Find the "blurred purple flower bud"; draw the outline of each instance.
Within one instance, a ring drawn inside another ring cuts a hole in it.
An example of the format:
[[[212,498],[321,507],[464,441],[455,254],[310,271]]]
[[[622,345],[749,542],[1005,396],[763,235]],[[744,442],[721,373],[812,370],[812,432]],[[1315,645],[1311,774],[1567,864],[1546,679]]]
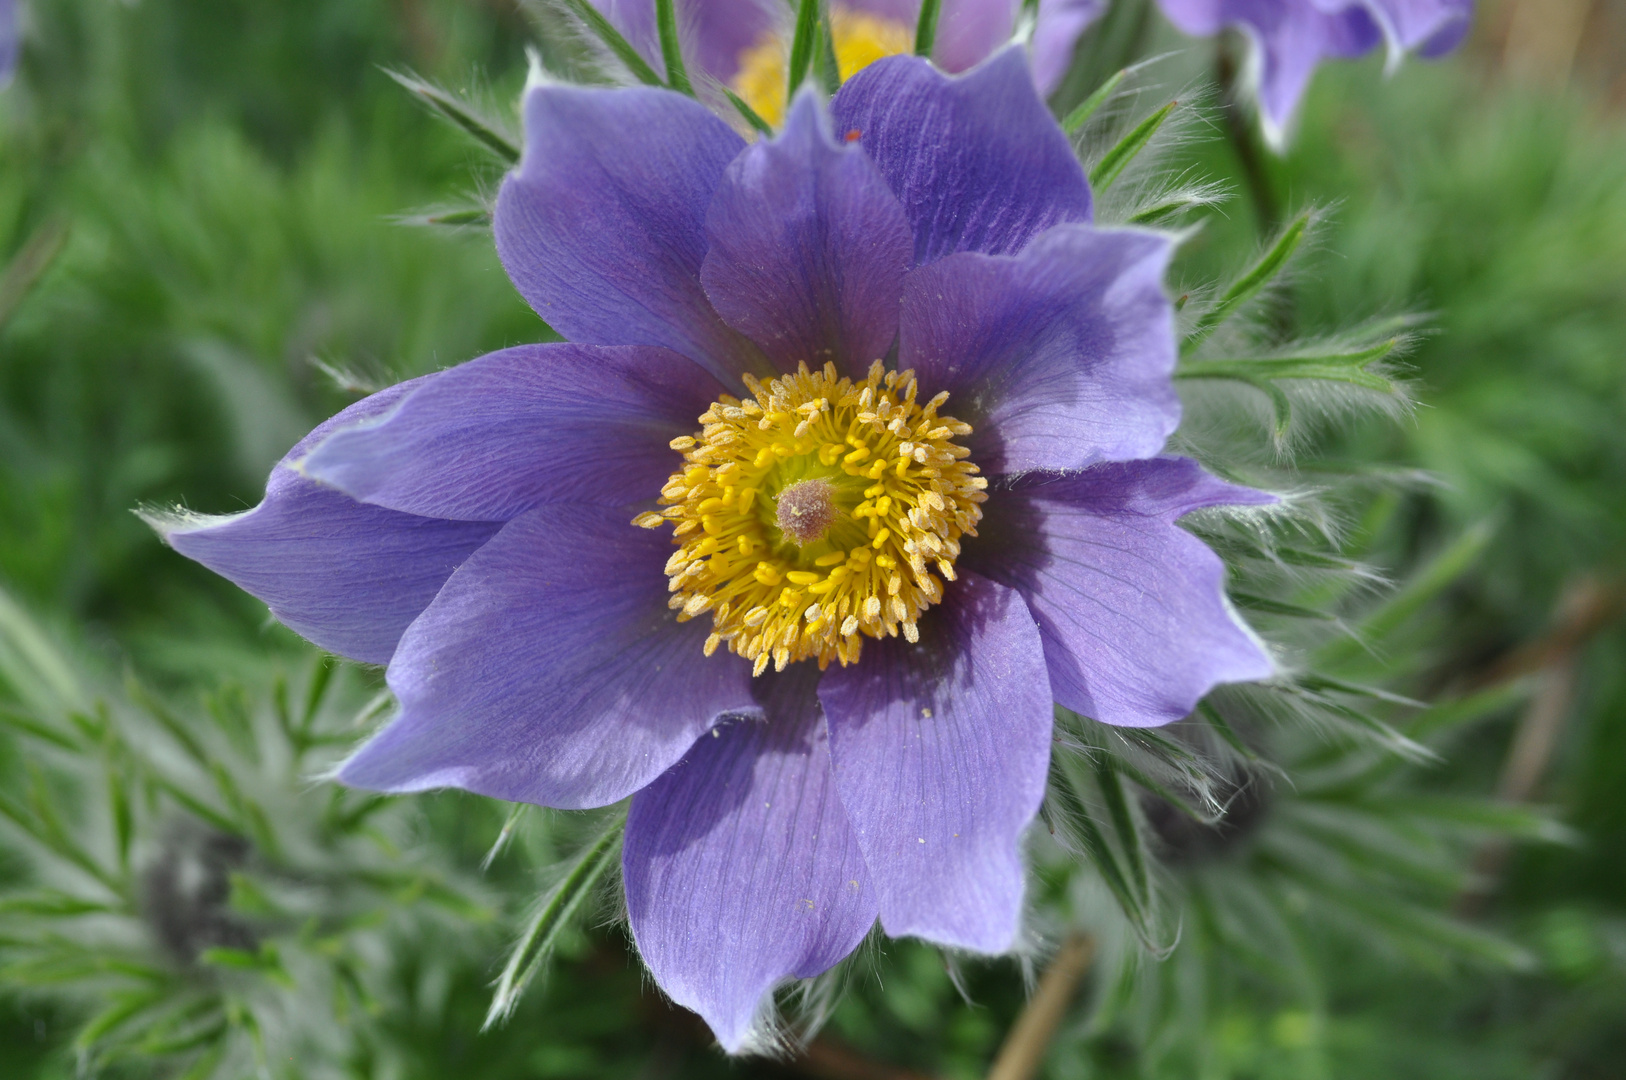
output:
[[[13,76],[18,57],[19,47],[17,0],[0,0],[0,89],[6,88]]]
[[[1471,20],[1474,0],[1157,0],[1168,19],[1185,33],[1209,37],[1228,27],[1237,27],[1249,38],[1253,48],[1252,76],[1267,140],[1279,148],[1283,144],[1295,112],[1315,68],[1325,59],[1355,57],[1386,43],[1392,65],[1410,50],[1432,58],[1452,49],[1464,38]]]

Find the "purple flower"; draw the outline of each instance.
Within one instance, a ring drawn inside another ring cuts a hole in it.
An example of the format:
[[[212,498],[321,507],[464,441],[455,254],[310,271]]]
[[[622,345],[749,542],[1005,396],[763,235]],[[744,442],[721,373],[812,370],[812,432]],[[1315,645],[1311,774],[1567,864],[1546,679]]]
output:
[[[781,123],[784,111],[786,53],[791,35],[792,7],[779,0],[679,0],[678,11],[686,61],[716,81],[730,86],[771,123]],[[831,5],[832,37],[842,75],[845,79],[881,57],[912,52],[920,0],[846,0]],[[942,0],[932,58],[948,72],[967,71],[1011,39],[1022,5],[1020,0]],[[1040,0],[1033,40],[1033,77],[1044,95],[1055,89],[1069,65],[1078,36],[1105,8],[1107,0]],[[653,0],[592,0],[658,71],[662,69]]]
[[[0,90],[8,85],[14,73],[20,45],[17,23],[16,0],[0,0]]]
[[[1359,56],[1385,42],[1393,64],[1408,50],[1430,57],[1441,55],[1458,45],[1469,28],[1474,0],[1157,0],[1165,14],[1183,33],[1210,37],[1228,26],[1240,28],[1252,41],[1257,92],[1266,136],[1273,145],[1280,146],[1316,65],[1325,59]]]
[[[454,785],[499,798],[576,809],[630,799],[623,860],[627,905],[637,945],[661,987],[704,1017],[730,1052],[751,1044],[778,983],[823,972],[855,948],[878,917],[885,930],[984,954],[1012,948],[1023,907],[1021,841],[1046,789],[1054,702],[1113,725],[1153,726],[1183,717],[1214,684],[1269,675],[1268,658],[1225,603],[1222,562],[1175,521],[1193,508],[1271,498],[1214,480],[1190,460],[1157,456],[1178,421],[1173,314],[1161,282],[1172,245],[1162,233],[1092,227],[1085,174],[1035,91],[1023,54],[1014,48],[956,79],[911,56],[882,59],[849,81],[826,111],[811,93],[799,97],[780,136],[750,145],[696,101],[662,90],[534,86],[525,97],[526,155],[501,188],[494,221],[498,250],[519,292],[572,343],[513,347],[376,394],[319,427],[276,468],[259,507],[231,518],[158,521],[170,544],[264,599],[280,619],[326,649],[387,667],[401,713],[340,768],[342,782],[392,793]]]

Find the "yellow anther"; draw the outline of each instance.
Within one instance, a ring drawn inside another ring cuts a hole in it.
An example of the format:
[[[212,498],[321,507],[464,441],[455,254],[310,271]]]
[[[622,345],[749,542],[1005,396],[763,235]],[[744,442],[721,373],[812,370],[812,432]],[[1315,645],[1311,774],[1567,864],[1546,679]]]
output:
[[[665,519],[661,514],[654,512],[644,512],[633,519],[633,524],[646,529],[655,528],[665,523]]]
[[[832,364],[773,379],[744,378],[752,396],[742,401],[723,396],[701,418],[701,431],[682,447],[684,466],[662,487],[662,511],[639,514],[633,521],[646,529],[670,520],[677,549],[665,567],[680,621],[710,613],[712,629],[703,649],[708,655],[723,647],[750,660],[756,673],[805,659],[846,664],[858,662],[864,639],[916,635],[919,617],[943,596],[943,580],[953,580],[962,535],[975,535],[987,484],[961,447],[944,436],[965,426],[933,411],[947,400],[941,393],[922,407],[913,373],[888,371],[877,361],[861,381],[841,377]]]

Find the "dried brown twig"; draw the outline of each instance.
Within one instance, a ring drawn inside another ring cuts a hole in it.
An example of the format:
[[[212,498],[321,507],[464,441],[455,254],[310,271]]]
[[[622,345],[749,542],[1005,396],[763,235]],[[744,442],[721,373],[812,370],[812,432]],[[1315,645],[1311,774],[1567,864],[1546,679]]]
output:
[[[1028,1080],[1035,1075],[1073,998],[1077,985],[1093,960],[1095,946],[1092,938],[1075,931],[1064,943],[1045,971],[1036,990],[1010,1031],[988,1075],[988,1080]]]

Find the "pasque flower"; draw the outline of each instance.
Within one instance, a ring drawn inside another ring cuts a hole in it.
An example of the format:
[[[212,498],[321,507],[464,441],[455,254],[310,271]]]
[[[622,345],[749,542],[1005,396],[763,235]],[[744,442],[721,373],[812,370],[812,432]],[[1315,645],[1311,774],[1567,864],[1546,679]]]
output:
[[[792,9],[781,0],[677,0],[686,60],[712,79],[731,87],[771,123],[780,124],[785,109],[786,57],[791,36]],[[831,37],[841,74],[845,79],[879,58],[913,51],[920,0],[838,0],[831,4]],[[945,71],[961,72],[984,60],[1012,38],[1023,0],[942,0],[932,57]],[[1106,0],[1040,0],[1032,38],[1032,74],[1042,93],[1050,93],[1064,76],[1079,34],[1106,8]],[[662,68],[653,0],[592,0],[658,71]]]
[[[1458,45],[1469,28],[1474,0],[1157,0],[1169,20],[1186,34],[1212,36],[1228,26],[1241,29],[1252,42],[1255,86],[1266,136],[1279,146],[1316,67],[1325,59],[1361,56],[1384,43],[1392,63],[1413,49],[1428,58],[1446,53]]]
[[[19,43],[17,20],[16,0],[0,0],[0,88],[4,88],[10,81],[13,75],[18,57]]]
[[[513,347],[370,396],[317,428],[274,469],[261,505],[234,517],[160,520],[169,544],[262,597],[281,620],[325,649],[387,667],[400,714],[339,769],[342,782],[392,793],[455,786],[503,799],[582,809],[630,798],[623,859],[627,909],[638,948],[662,988],[704,1017],[729,1051],[750,1045],[779,982],[821,973],[852,951],[873,926],[984,954],[1013,947],[1024,901],[1021,840],[1045,792],[1055,702],[1109,724],[1155,726],[1183,717],[1215,683],[1265,677],[1272,665],[1224,600],[1222,562],[1175,521],[1199,506],[1269,501],[1159,452],[1178,421],[1173,314],[1161,283],[1172,242],[1154,231],[1094,228],[1084,172],[1035,91],[1022,51],[1010,48],[961,78],[912,57],[884,58],[849,80],[828,108],[804,91],[779,136],[749,145],[700,103],[666,90],[532,86],[525,98],[526,151],[501,188],[493,220],[499,253],[516,287],[569,343]]]

